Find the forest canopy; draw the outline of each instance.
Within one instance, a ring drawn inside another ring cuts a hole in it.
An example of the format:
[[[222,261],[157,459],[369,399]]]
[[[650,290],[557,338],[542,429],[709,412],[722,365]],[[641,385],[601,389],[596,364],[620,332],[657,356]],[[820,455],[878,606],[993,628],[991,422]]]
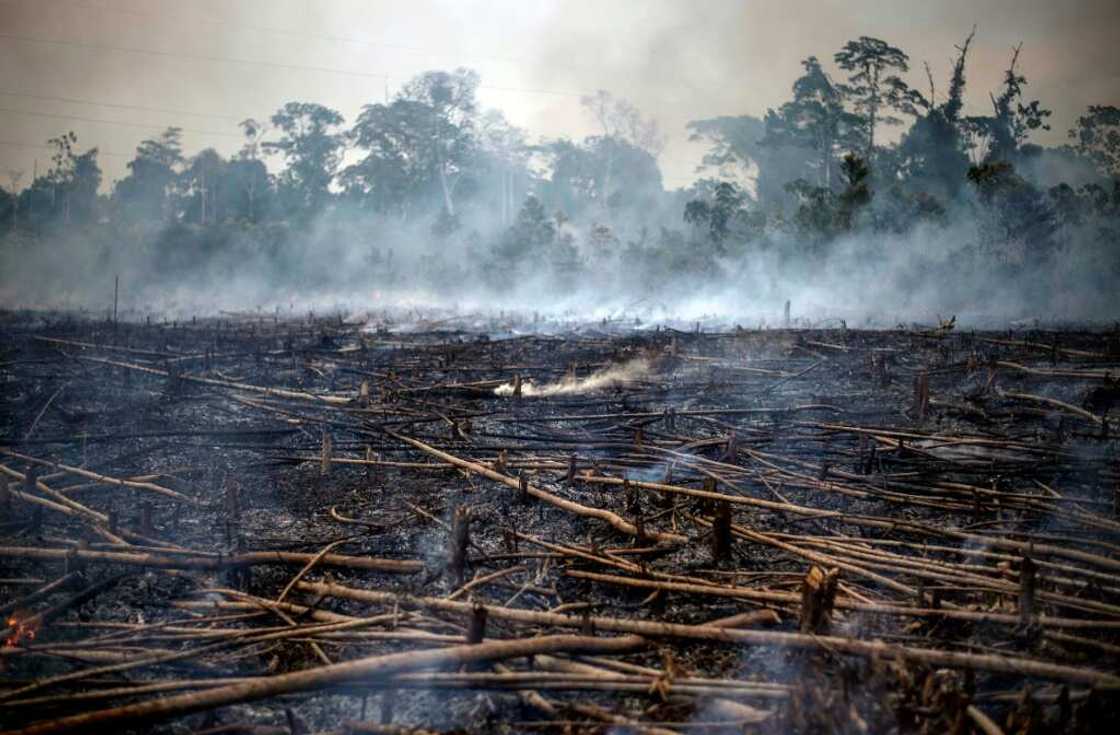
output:
[[[328,299],[359,304],[373,294],[410,293],[433,302],[473,301],[538,309],[656,305],[664,311],[728,299],[728,311],[751,313],[790,297],[827,302],[842,311],[875,296],[882,318],[951,309],[977,313],[1083,319],[1115,318],[1110,289],[1120,275],[1120,109],[1103,99],[1080,114],[1064,145],[1041,147],[1032,137],[1050,126],[1051,110],[1032,96],[1018,47],[1010,50],[1001,87],[982,91],[966,87],[971,33],[954,49],[951,76],[939,81],[888,40],[860,36],[830,54],[808,56],[792,74],[788,101],[760,116],[744,115],[692,120],[683,132],[706,148],[698,180],[686,189],[666,191],[658,161],[666,136],[655,120],[627,101],[604,90],[579,102],[596,132],[582,139],[536,139],[478,101],[479,74],[464,68],[419,74],[386,101],[367,103],[353,121],[314,101],[291,101],[269,115],[240,122],[243,145],[228,158],[213,149],[185,151],[177,126],[138,144],[123,179],[105,184],[97,152],[68,131],[48,139],[50,167],[21,188],[15,178],[0,194],[0,257],[7,273],[37,273],[32,279],[9,278],[0,295],[6,304],[89,304],[91,293],[65,281],[77,267],[101,282],[124,273],[137,306],[186,307],[185,292],[223,294],[224,303],[247,307]],[[984,114],[966,114],[969,98],[986,99]]]

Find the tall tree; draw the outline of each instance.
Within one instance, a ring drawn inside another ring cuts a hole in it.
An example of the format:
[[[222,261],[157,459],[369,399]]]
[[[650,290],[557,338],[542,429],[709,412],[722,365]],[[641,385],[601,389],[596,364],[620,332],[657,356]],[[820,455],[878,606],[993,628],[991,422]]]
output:
[[[474,134],[478,109],[476,94],[480,79],[475,71],[460,68],[452,72],[435,71],[422,74],[410,81],[401,91],[401,99],[425,105],[431,112],[428,143],[443,198],[444,212],[448,217],[455,218],[454,191],[467,167],[467,162],[473,159],[477,142]]]
[[[862,118],[847,111],[844,106],[844,94],[842,88],[834,83],[822,68],[817,58],[810,56],[802,62],[804,73],[793,84],[793,100],[782,105],[777,111],[769,110],[766,116],[766,134],[762,142],[764,146],[775,148],[787,146],[799,147],[814,152],[816,185],[830,188],[834,183],[836,158],[857,146]]]
[[[970,163],[968,156],[968,139],[962,114],[966,80],[965,73],[967,55],[975,33],[975,27],[963,44],[956,46],[957,54],[953,64],[946,100],[941,105],[936,104],[931,81],[931,92],[925,112],[903,136],[899,146],[900,170],[906,180],[908,188],[933,195],[942,199],[955,199],[961,191]]]
[[[208,148],[191,158],[183,173],[184,183],[184,194],[187,200],[184,215],[185,220],[204,225],[223,221],[226,214],[224,204],[227,163],[213,148]]]
[[[502,224],[507,225],[513,219],[517,192],[527,189],[529,175],[528,164],[532,151],[526,140],[525,131],[511,124],[501,112],[492,110],[481,115],[478,125],[478,139],[482,154],[487,160],[486,166],[497,183],[496,191]]]
[[[620,138],[609,136],[590,136],[581,143],[565,140],[554,141],[541,147],[549,160],[549,181],[545,188],[549,205],[573,215],[590,210],[608,221],[616,214],[626,210],[641,212],[646,215],[655,209],[663,189],[661,173],[656,160],[649,152]]]
[[[52,216],[59,218],[65,224],[87,221],[92,218],[102,175],[97,162],[98,149],[94,148],[80,154],[76,152],[77,135],[71,131],[48,140],[48,144],[53,150],[51,158],[52,165],[45,178],[45,185],[49,186]]]
[[[1049,130],[1050,126],[1046,121],[1052,114],[1050,110],[1043,108],[1038,100],[1026,102],[1023,97],[1027,79],[1017,68],[1022,45],[1013,48],[1010,63],[1004,74],[1003,88],[998,96],[990,95],[994,115],[968,118],[978,133],[988,139],[988,150],[985,160],[991,162],[1013,162],[1032,132],[1039,129]]]
[[[601,130],[601,134],[593,145],[599,149],[602,169],[599,175],[602,190],[608,192],[615,189],[614,179],[616,174],[615,153],[631,150],[643,151],[656,162],[665,143],[654,118],[647,118],[629,101],[616,98],[605,90],[599,90],[594,94],[581,97],[581,103],[587,112],[595,119]],[[603,215],[610,220],[610,206],[607,195],[599,198]]]
[[[850,96],[856,109],[864,116],[866,134],[865,159],[870,161],[874,158],[876,129],[879,124],[898,125],[903,121],[891,113],[898,112],[917,116],[919,106],[925,104],[921,94],[911,88],[897,74],[909,71],[909,57],[902,50],[879,39],[863,36],[855,41],[850,41],[833,57],[842,70],[849,72],[848,81],[841,89]]]
[[[287,165],[278,178],[285,197],[285,204],[304,214],[320,211],[331,197],[330,188],[343,154],[343,139],[338,130],[345,120],[337,111],[315,103],[289,102],[271,117],[272,126],[281,134],[280,139],[264,142],[261,147],[265,152],[282,154]]]
[[[345,170],[344,180],[352,195],[359,196],[375,209],[407,216],[434,195],[448,218],[455,218],[457,189],[464,179],[476,173],[478,142],[476,131],[478,109],[475,94],[479,81],[476,72],[458,68],[455,72],[429,71],[411,80],[389,104],[371,104],[364,107],[349,135],[354,145],[366,152],[362,160]]]
[[[228,175],[233,216],[252,222],[257,222],[262,210],[262,202],[270,193],[270,177],[265,166],[260,160],[262,140],[267,131],[267,126],[251,117],[239,122],[245,141],[236,158],[228,163]]]
[[[178,170],[183,162],[181,143],[181,128],[169,127],[159,137],[142,141],[137,148],[135,157],[127,164],[129,175],[116,183],[113,196],[127,214],[137,219],[157,220],[169,218],[175,214],[170,205],[178,179]]]

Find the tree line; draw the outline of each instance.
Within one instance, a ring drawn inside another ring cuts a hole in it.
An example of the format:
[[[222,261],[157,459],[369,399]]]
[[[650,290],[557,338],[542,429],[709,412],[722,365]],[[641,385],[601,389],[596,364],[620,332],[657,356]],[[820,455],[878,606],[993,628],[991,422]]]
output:
[[[966,69],[975,30],[957,48],[943,91],[926,65],[919,85],[908,54],[885,41],[865,36],[847,43],[826,62],[813,55],[804,60],[788,101],[758,117],[743,115],[694,120],[687,125],[689,137],[706,145],[701,178],[685,190],[666,191],[657,159],[665,140],[655,121],[627,102],[603,91],[580,100],[596,131],[583,139],[537,140],[477,100],[479,76],[469,69],[418,74],[386,102],[367,104],[349,125],[338,111],[313,102],[289,102],[267,118],[241,121],[242,146],[228,158],[210,147],[188,156],[176,126],[139,144],[124,176],[104,192],[97,147],[81,151],[72,131],[49,139],[51,167],[21,189],[15,175],[0,195],[0,226],[8,253],[50,245],[53,236],[84,237],[109,247],[142,242],[147,251],[175,251],[181,265],[225,247],[246,247],[245,242],[282,241],[285,248],[314,247],[314,238],[300,238],[315,227],[346,222],[345,236],[377,253],[383,233],[406,231],[472,256],[498,281],[536,267],[574,275],[611,261],[668,278],[674,273],[725,274],[754,252],[777,252],[785,258],[827,257],[835,243],[851,236],[889,238],[922,227],[947,228],[966,218],[974,227],[966,248],[1004,267],[1031,267],[1077,247],[1099,248],[1120,276],[1116,243],[1120,213],[1120,107],[1093,104],[1078,118],[1064,145],[1045,147],[1032,142],[1034,132],[1050,129],[1051,110],[1029,96],[1018,47],[1011,50],[1000,88],[989,91],[985,114],[966,114]]]

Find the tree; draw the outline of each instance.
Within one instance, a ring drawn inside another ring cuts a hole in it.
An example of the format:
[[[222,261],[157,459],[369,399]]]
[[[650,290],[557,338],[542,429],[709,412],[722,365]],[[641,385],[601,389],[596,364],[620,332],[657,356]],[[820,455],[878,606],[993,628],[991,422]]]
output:
[[[916,116],[918,108],[927,104],[920,93],[910,88],[895,72],[903,73],[909,71],[909,57],[901,50],[879,39],[863,36],[856,41],[850,41],[833,57],[842,70],[849,72],[848,83],[842,86],[844,94],[851,97],[857,110],[863,115],[866,134],[865,159],[873,161],[875,150],[875,134],[878,124],[897,125],[903,121],[890,113],[894,111]]]
[[[284,204],[299,213],[307,214],[321,211],[331,196],[330,188],[342,156],[343,140],[337,129],[345,120],[337,111],[315,103],[289,102],[270,118],[272,126],[283,135],[277,140],[264,142],[261,146],[266,153],[281,153],[287,165],[279,177],[280,188],[284,195]]]
[[[838,220],[837,225],[840,230],[849,231],[853,229],[858,213],[871,202],[872,194],[869,184],[870,170],[866,161],[852,154],[847,154],[842,162],[841,167],[841,173],[845,186],[838,198],[837,216]]]
[[[175,215],[169,205],[178,180],[178,169],[183,162],[181,146],[181,128],[169,127],[159,137],[142,141],[138,147],[134,159],[127,164],[129,175],[116,183],[114,197],[128,215],[140,220],[160,220]]]
[[[529,176],[528,161],[532,151],[526,141],[526,131],[512,125],[499,111],[489,111],[481,116],[478,125],[478,135],[480,152],[487,160],[486,168],[498,179],[497,196],[502,225],[508,225],[513,216],[517,188],[527,186]]]
[[[366,105],[348,136],[354,145],[367,151],[362,160],[347,169],[344,178],[350,193],[361,198],[378,211],[395,211],[406,217],[416,203],[428,201],[433,195],[437,197],[446,216],[453,219],[456,215],[456,191],[464,179],[476,172],[478,141],[476,134],[477,104],[475,96],[479,80],[475,72],[463,68],[451,72],[434,71],[421,74],[406,84],[391,103]]]
[[[656,159],[647,151],[637,147],[623,139],[610,136],[590,136],[581,145],[569,140],[553,141],[542,146],[542,151],[548,155],[550,172],[548,185],[544,187],[550,206],[564,211],[574,216],[589,209],[597,210],[597,215],[610,219],[616,214],[628,210],[648,214],[658,204],[663,191],[661,174]]]
[[[946,101],[940,105],[935,104],[933,84],[925,115],[918,117],[911,129],[904,134],[899,147],[900,171],[909,183],[909,188],[934,195],[949,200],[956,199],[963,185],[970,164],[968,156],[968,141],[962,116],[966,59],[975,31],[975,27],[962,45],[956,47],[958,53],[953,66]]]
[[[1005,72],[1003,88],[999,96],[990,95],[994,113],[991,117],[981,116],[968,118],[976,132],[988,139],[988,149],[985,160],[989,162],[1013,162],[1030,133],[1038,129],[1049,130],[1050,126],[1045,120],[1052,115],[1050,110],[1042,108],[1038,100],[1023,102],[1023,92],[1028,80],[1016,69],[1022,45],[1018,44],[1013,50],[1008,68]]]
[[[473,134],[478,109],[476,99],[479,77],[476,72],[460,68],[451,73],[439,71],[424,73],[410,81],[401,92],[401,97],[427,106],[432,114],[429,142],[443,199],[445,213],[450,217],[455,218],[453,191],[465,168],[464,163],[473,157],[476,140]]]
[[[1075,141],[1074,147],[1077,152],[1093,161],[1102,175],[1120,178],[1120,108],[1114,106],[1090,105],[1085,114],[1079,117],[1075,127],[1070,130],[1068,136]]]
[[[203,225],[220,222],[224,219],[225,211],[224,190],[227,167],[226,161],[212,148],[207,148],[192,158],[183,174],[184,184],[184,194],[187,200],[184,215],[185,220],[196,222]]]
[[[733,183],[725,182],[702,182],[696,186],[697,196],[686,203],[683,217],[685,222],[703,231],[707,239],[712,243],[719,254],[726,254],[725,241],[732,237],[745,238],[747,227],[752,224],[747,206],[748,198],[745,192]]]
[[[7,196],[6,200],[8,203],[4,219],[11,218],[11,226],[14,231],[19,225],[19,206],[20,202],[19,183],[23,176],[24,172],[18,169],[8,169],[7,174],[9,182],[9,186],[5,193]]]
[[[793,85],[793,100],[782,105],[777,111],[769,110],[765,118],[766,134],[761,145],[773,148],[788,146],[798,147],[811,151],[815,160],[813,165],[817,185],[829,188],[835,183],[834,162],[837,157],[857,146],[862,119],[847,111],[844,106],[844,95],[842,87],[835,85],[822,68],[816,57],[809,57],[802,62],[805,72]]]
[[[617,153],[635,150],[646,153],[655,162],[662,149],[664,142],[655,119],[645,118],[635,106],[626,100],[616,98],[604,89],[581,98],[581,104],[593,117],[601,128],[601,135],[587,139],[598,149],[602,169],[598,177],[603,191],[610,192],[615,189],[614,181]],[[611,218],[609,196],[599,197],[599,202],[607,219]]]
[[[970,168],[967,179],[975,187],[981,210],[982,243],[994,254],[1013,262],[1038,262],[1044,260],[1055,248],[1053,236],[1059,225],[1058,217],[1046,195],[1016,173],[1013,165],[1005,161],[992,161]]]
[[[538,255],[554,241],[556,232],[556,225],[548,215],[540,201],[534,195],[529,195],[525,200],[514,223],[507,231],[495,250],[495,255],[504,260],[517,260]]]
[[[268,129],[254,118],[248,118],[238,123],[246,140],[236,159],[229,162],[227,174],[230,186],[231,209],[234,216],[254,223],[258,221],[259,214],[262,210],[261,200],[271,193],[271,180],[266,168],[260,160],[261,142]]]

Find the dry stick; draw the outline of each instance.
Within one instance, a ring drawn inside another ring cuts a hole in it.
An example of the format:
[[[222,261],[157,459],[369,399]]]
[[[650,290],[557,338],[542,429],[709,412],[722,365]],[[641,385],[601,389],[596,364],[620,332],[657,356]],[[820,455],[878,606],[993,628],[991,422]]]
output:
[[[965,707],[966,713],[979,730],[985,735],[1004,735],[1004,731],[994,721],[975,706],[970,704]]]
[[[1050,377],[1064,377],[1076,379],[1095,380],[1106,380],[1110,378],[1112,370],[1070,370],[1029,367],[1018,363],[1006,361],[996,361],[995,366],[1013,369],[1032,374]]]
[[[39,422],[47,410],[53,402],[69,384],[68,381],[61,384],[57,390],[51,395],[34,419],[24,436],[24,440],[29,439],[32,435],[37,427]]]
[[[556,703],[544,697],[537,691],[532,689],[518,691],[518,694],[523,703],[555,720],[560,720],[560,708]],[[625,723],[627,729],[654,735],[677,735],[676,731],[666,730],[645,726],[632,720]],[[501,664],[495,664],[493,668],[500,673],[512,673],[509,668]],[[614,721],[610,718],[598,717],[604,721],[609,721],[613,724],[625,724]],[[591,716],[596,716],[591,713],[585,713]]]
[[[38,680],[14,690],[0,693],[0,701],[6,701],[25,694],[58,684],[136,668],[148,665],[192,658],[206,652],[220,650],[240,643],[253,644],[270,641],[289,639],[299,635],[347,630],[377,624],[391,620],[393,616],[382,615],[365,618],[357,618],[320,611],[311,611],[312,617],[328,621],[316,626],[299,626],[285,614],[289,612],[304,613],[309,609],[287,603],[274,603],[270,600],[228,589],[212,590],[247,601],[246,605],[252,609],[264,609],[279,615],[290,626],[278,630],[258,631],[240,631],[230,639],[204,645],[194,649],[157,654],[97,668],[74,671],[43,680]],[[325,657],[315,643],[315,649],[320,656]],[[53,611],[39,614],[44,617]],[[80,594],[89,595],[88,590]]]
[[[526,484],[525,491],[531,496],[554,506],[583,517],[595,518],[606,522],[617,530],[631,536],[639,536],[638,530],[633,524],[614,513],[608,510],[586,506],[557,496],[531,484]],[[521,488],[520,480],[500,473],[482,465],[459,458],[411,438],[400,435],[390,431],[391,436],[444,461],[517,490]],[[664,532],[646,531],[645,536],[654,540],[676,543],[685,543],[688,537]]]
[[[640,566],[615,557],[597,556],[577,548],[548,542],[520,532],[512,531],[517,538],[553,551],[564,556],[580,558],[608,566],[612,566],[635,573],[641,572]]]
[[[0,735],[46,735],[96,727],[102,731],[118,729],[125,725],[182,715],[236,703],[248,702],[281,695],[317,689],[359,680],[430,668],[548,653],[569,652],[575,653],[592,652],[621,653],[645,646],[645,641],[637,636],[599,638],[569,635],[555,635],[525,639],[501,640],[426,651],[411,651],[366,658],[219,687],[201,692],[176,695],[124,706],[74,715],[7,732]]]
[[[288,583],[276,599],[275,603],[281,603],[289,592],[300,579],[328,554],[330,550],[338,546],[351,540],[352,539],[341,539],[327,545],[311,559],[307,563]]]
[[[146,566],[160,568],[180,568],[213,570],[262,564],[304,564],[313,559],[314,555],[306,553],[273,551],[256,551],[226,556],[220,555],[116,552],[85,549],[52,549],[36,547],[0,547],[0,557],[57,560],[73,557],[81,561]],[[329,566],[359,569],[398,574],[410,574],[424,571],[424,562],[413,560],[400,560],[327,554],[318,561]]]
[[[345,405],[351,402],[350,398],[338,396],[324,396],[307,393],[247,384],[234,381],[206,378],[184,374],[179,374],[179,379],[212,386],[259,393],[265,395],[294,399],[325,403],[332,405]],[[116,361],[100,358],[77,356],[79,360],[135,370],[151,374],[167,377],[170,373],[166,370],[131,363]]]
[[[917,590],[911,587],[857,565],[849,563],[835,557],[804,549],[795,545],[781,541],[761,532],[754,531],[738,525],[732,524],[729,529],[737,536],[772,546],[815,563],[843,569],[876,582],[905,595],[912,596],[917,595]],[[691,516],[687,516],[693,520],[701,520]]]
[[[88,520],[98,523],[108,523],[108,516],[93,510],[84,505],[49,487],[40,479],[35,479],[35,488],[42,492],[54,501],[74,512],[69,515],[79,515]],[[19,480],[26,480],[26,475],[4,465],[0,465],[0,473]]]
[[[557,658],[546,664],[542,655],[534,660],[541,670],[518,671],[496,666],[500,673],[477,672],[400,674],[391,678],[356,682],[359,687],[373,689],[497,689],[511,691],[530,689],[648,692],[661,673],[655,670],[648,674],[623,674],[586,667],[602,673],[593,674],[579,673],[581,665]],[[17,700],[5,704],[11,707],[22,707],[64,704],[187,689],[207,689],[218,686],[255,681],[261,677],[230,677],[224,678],[184,679]],[[681,677],[672,679],[672,693],[752,697],[764,699],[784,699],[788,697],[788,687],[768,683],[692,677]]]
[[[491,581],[515,573],[529,570],[525,565],[519,565],[510,568],[502,569],[486,575],[473,579],[448,595],[447,599],[454,600],[473,589],[486,584]]]
[[[19,621],[20,624],[34,628],[40,627],[45,623],[64,612],[73,606],[81,603],[97,594],[102,590],[114,585],[126,576],[122,574],[104,578],[91,584],[73,595],[52,606],[29,617],[23,618]],[[0,639],[5,639],[12,631],[11,627],[0,629]],[[0,695],[1,698],[8,695]]]
[[[857,544],[852,545],[832,542],[821,539],[804,539],[804,543],[829,549],[842,556],[825,558],[862,559],[873,565],[897,571],[911,571],[914,575],[945,581],[969,581],[981,586],[1006,593],[1014,591],[999,568],[973,564],[941,562],[921,557],[910,557]],[[1055,592],[1045,594],[1045,599],[1060,604],[1083,608],[1085,601]],[[1048,575],[1046,580],[1054,585],[1070,585],[1078,589],[1085,589],[1089,584],[1064,577]],[[1117,615],[1119,611],[1114,608],[1096,608],[1097,611]],[[1115,581],[1114,575],[1095,574],[1099,578]],[[1017,560],[1023,557],[1005,555],[993,555],[1010,560]],[[1058,565],[1037,563],[1040,568],[1062,567]],[[1074,569],[1074,574],[1087,574],[1090,570]],[[1119,591],[1113,587],[1100,587],[1110,592]],[[955,553],[959,553],[958,549],[943,547]],[[986,576],[976,571],[997,576]]]
[[[1049,663],[1032,659],[999,655],[966,653],[893,645],[878,641],[865,641],[853,638],[782,632],[718,628],[710,625],[688,625],[599,617],[591,617],[590,621],[596,630],[626,633],[654,637],[664,637],[766,646],[775,646],[828,651],[893,660],[906,660],[951,667],[969,667],[980,670],[1076,682],[1120,689],[1120,676],[1091,669]],[[355,589],[336,584],[300,582],[298,587],[305,591],[364,602],[436,609],[464,615],[474,609],[472,604],[427,597],[413,597],[387,592]],[[500,607],[486,607],[491,619],[511,620],[530,624],[582,628],[585,623],[584,617]]]
[[[1059,400],[1043,396],[1017,392],[1011,392],[1001,391],[1000,394],[1003,397],[1048,405],[1060,409],[1065,412],[1088,420],[1100,425],[1104,423],[1103,418],[1081,408]]]
[[[179,501],[193,505],[200,505],[199,501],[171,489],[153,483],[119,479],[80,468],[37,458],[22,454],[6,448],[0,447],[0,453],[33,463],[52,467],[60,471],[81,476],[100,483],[151,491]]]
[[[846,524],[920,533],[935,536],[941,535],[986,546],[1041,555],[1058,556],[1079,561],[1120,572],[1120,560],[1077,550],[1046,544],[1021,542],[1010,539],[969,533],[947,528],[939,528],[910,521],[855,515],[798,505],[707,491],[667,484],[633,480],[629,480],[630,486],[638,488],[716,500],[724,500],[730,503],[763,508],[774,511],[791,513],[808,517],[827,518],[842,518]],[[580,476],[578,480],[589,483],[623,485],[623,478]]]
[[[23,597],[19,598],[0,606],[0,615],[4,615],[13,610],[25,608],[28,605],[56,591],[78,577],[79,572],[75,571],[71,571],[45,585]]]

